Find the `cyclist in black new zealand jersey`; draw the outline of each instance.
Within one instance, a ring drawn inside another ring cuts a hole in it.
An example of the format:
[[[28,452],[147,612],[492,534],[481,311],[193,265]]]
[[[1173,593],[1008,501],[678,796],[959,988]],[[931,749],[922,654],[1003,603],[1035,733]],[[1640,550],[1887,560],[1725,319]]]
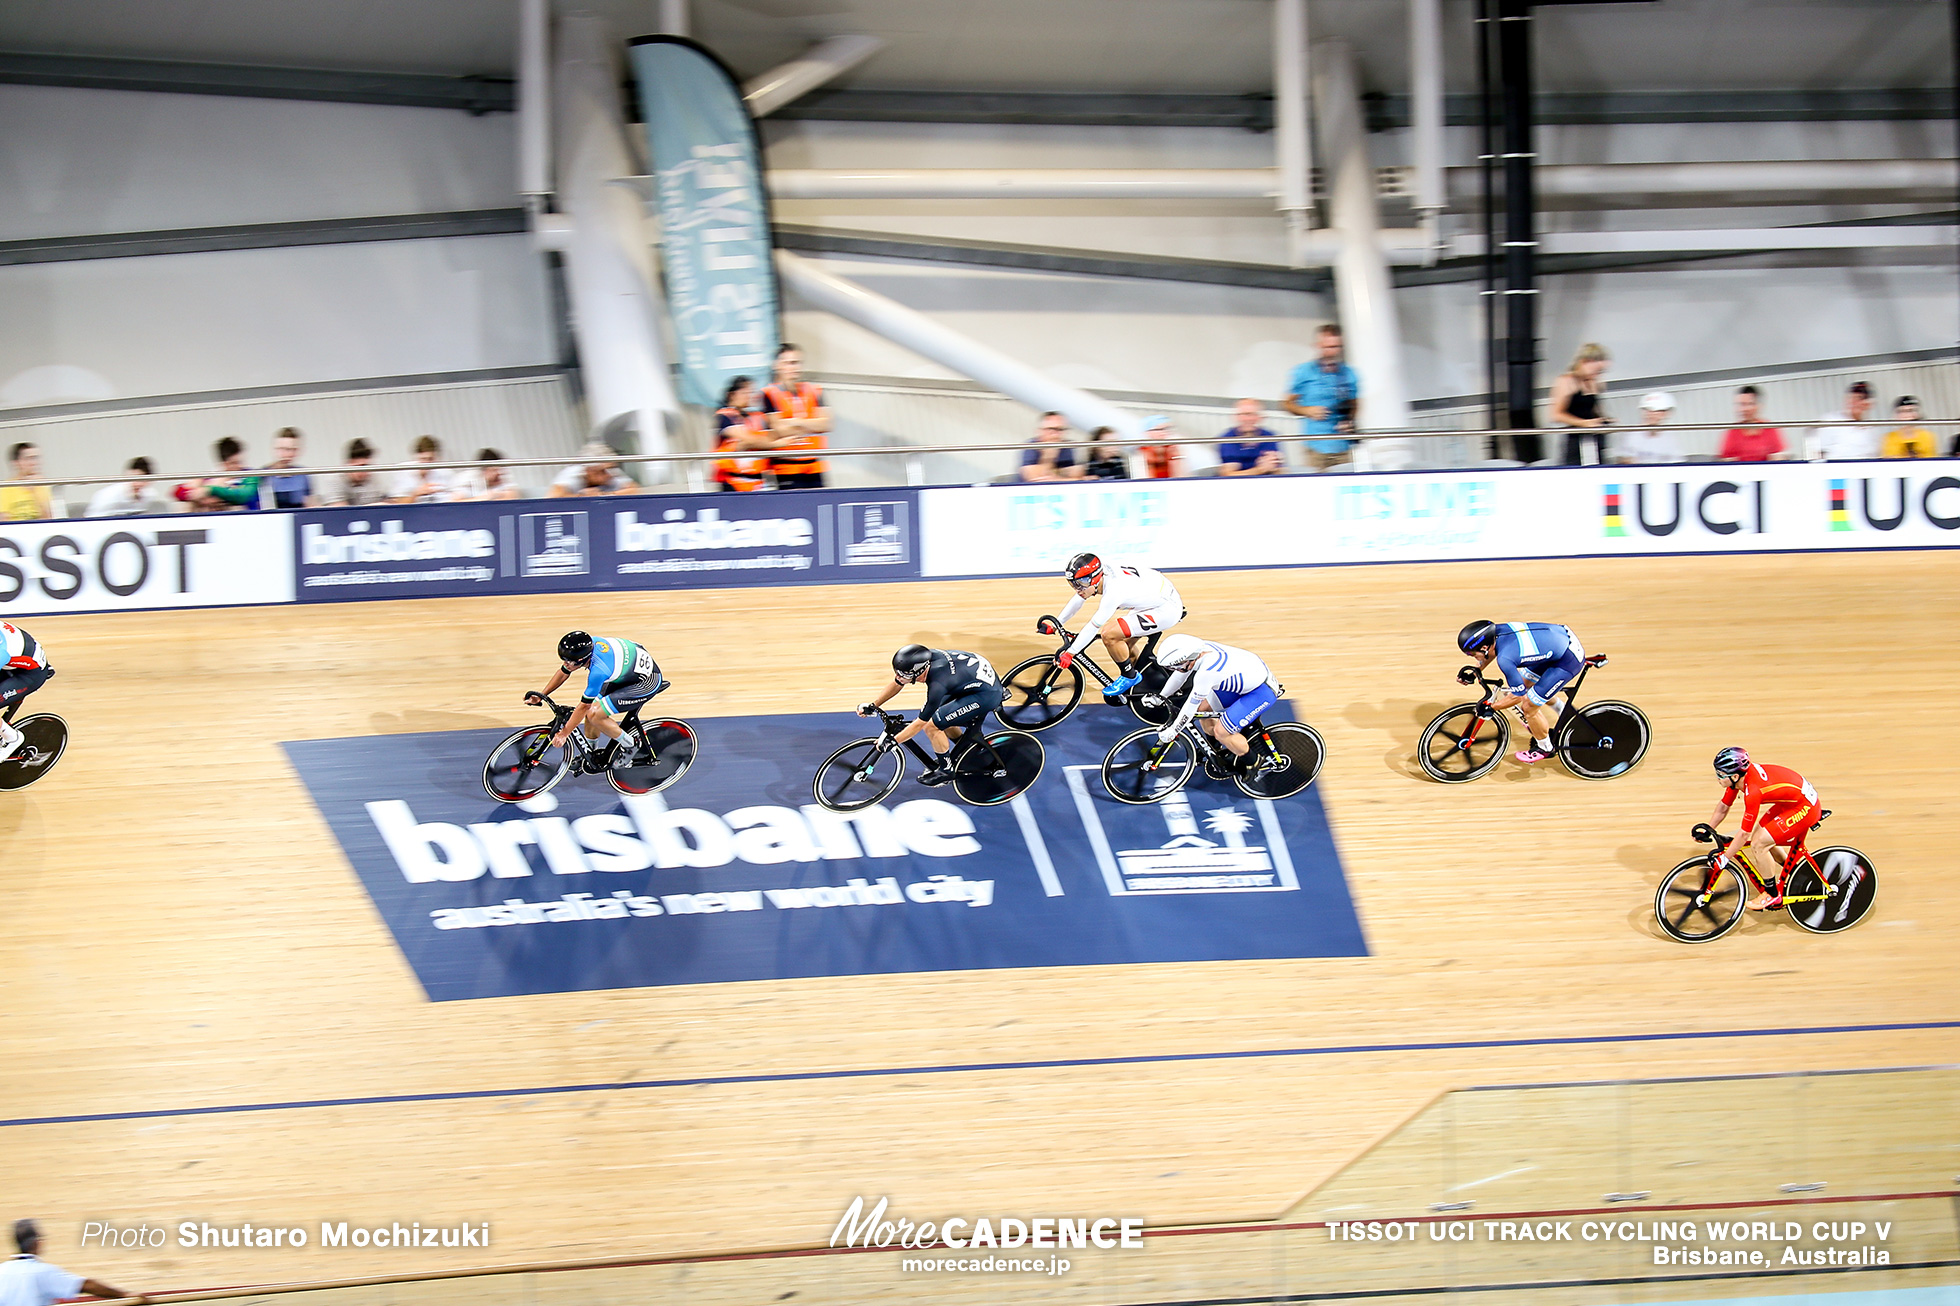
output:
[[[893,681],[872,701],[858,706],[858,715],[869,716],[913,682],[925,679],[927,700],[917,718],[905,726],[895,739],[902,743],[924,732],[935,756],[933,766],[920,778],[923,785],[941,785],[952,779],[951,749],[964,732],[983,728],[988,714],[999,709],[1003,694],[994,667],[981,655],[959,650],[936,650],[912,643],[897,651],[892,658]]]

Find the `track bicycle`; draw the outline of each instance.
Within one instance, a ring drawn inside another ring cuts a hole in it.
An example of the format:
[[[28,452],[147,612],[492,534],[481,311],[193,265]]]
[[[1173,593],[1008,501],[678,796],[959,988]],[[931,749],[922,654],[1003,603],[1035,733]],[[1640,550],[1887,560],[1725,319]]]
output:
[[[1579,676],[1558,691],[1566,699],[1551,738],[1558,758],[1568,771],[1580,779],[1605,780],[1624,774],[1640,762],[1651,743],[1651,723],[1635,705],[1616,700],[1599,700],[1578,708],[1578,692],[1592,669],[1606,665],[1606,654],[1587,656]],[[1509,727],[1504,714],[1489,704],[1504,682],[1485,676],[1478,667],[1466,665],[1458,671],[1460,684],[1481,683],[1484,692],[1480,701],[1452,706],[1432,720],[1422,733],[1417,758],[1424,771],[1439,782],[1458,783],[1477,779],[1492,771],[1508,749]],[[1521,704],[1512,709],[1524,720]]]
[[[1077,707],[1085,687],[1084,670],[1103,687],[1116,680],[1086,650],[1072,658],[1069,668],[1061,668],[1058,654],[1077,638],[1055,616],[1045,615],[1036,622],[1039,631],[1059,636],[1061,643],[1055,653],[1036,655],[1017,664],[1002,678],[1003,702],[996,714],[1010,726],[1035,733],[1059,724]],[[1136,662],[1140,682],[1123,699],[1138,719],[1160,727],[1172,719],[1179,706],[1161,695],[1170,674],[1153,660],[1154,650],[1162,632],[1152,632]]]
[[[550,790],[568,774],[604,774],[617,792],[631,796],[646,795],[668,787],[686,773],[697,753],[697,735],[688,724],[671,718],[642,722],[640,712],[670,684],[663,679],[653,695],[631,706],[619,720],[622,731],[620,740],[588,739],[582,730],[574,730],[564,748],[551,748],[551,740],[572,716],[574,709],[540,695],[553,712],[552,722],[523,728],[502,739],[485,761],[483,776],[484,789],[499,802],[514,803],[534,798]]]
[[[1739,922],[1753,891],[1781,896],[1782,906],[1800,927],[1815,933],[1835,933],[1856,925],[1869,913],[1876,896],[1876,870],[1868,857],[1856,849],[1837,845],[1811,853],[1806,846],[1808,838],[1831,814],[1827,808],[1787,851],[1785,863],[1774,876],[1765,877],[1752,860],[1746,847],[1732,847],[1735,841],[1703,821],[1692,828],[1695,841],[1715,844],[1718,852],[1689,859],[1673,869],[1655,892],[1655,916],[1671,938],[1687,943],[1707,942],[1728,932]]]
[[[67,723],[57,714],[40,713],[20,719],[18,726],[24,740],[11,756],[0,763],[0,791],[18,790],[27,787],[49,774],[65,752],[69,734]],[[10,724],[22,703],[17,700],[0,718]]]
[[[1324,759],[1324,740],[1311,726],[1293,721],[1266,726],[1255,720],[1243,732],[1254,750],[1278,762],[1247,774],[1236,769],[1237,758],[1195,724],[1198,720],[1221,717],[1217,711],[1196,712],[1192,721],[1168,741],[1158,739],[1158,728],[1145,728],[1122,738],[1109,750],[1101,767],[1104,787],[1116,801],[1137,806],[1159,802],[1183,788],[1200,764],[1212,780],[1230,780],[1247,798],[1280,799],[1296,795],[1314,782]]]
[[[813,781],[813,795],[821,805],[836,812],[855,812],[883,800],[897,788],[905,773],[904,753],[910,752],[924,769],[935,759],[914,738],[899,744],[895,738],[910,719],[878,708],[883,729],[879,735],[856,740],[834,751],[819,767]],[[990,730],[967,730],[951,750],[952,788],[963,801],[976,806],[993,806],[1010,801],[1032,786],[1045,766],[1045,750],[1036,736],[1019,729],[997,728]]]

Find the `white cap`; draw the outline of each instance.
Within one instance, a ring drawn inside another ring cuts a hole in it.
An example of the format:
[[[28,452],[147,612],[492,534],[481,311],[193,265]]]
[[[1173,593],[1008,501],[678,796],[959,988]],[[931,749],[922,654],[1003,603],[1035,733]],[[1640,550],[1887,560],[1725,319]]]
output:
[[[1669,393],[1656,391],[1643,396],[1639,404],[1640,409],[1648,411],[1670,411],[1676,407],[1674,399]]]

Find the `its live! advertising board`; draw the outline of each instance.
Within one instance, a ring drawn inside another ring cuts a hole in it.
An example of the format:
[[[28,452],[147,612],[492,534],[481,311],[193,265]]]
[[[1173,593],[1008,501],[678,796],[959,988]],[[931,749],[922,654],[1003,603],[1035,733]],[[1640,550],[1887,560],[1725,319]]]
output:
[[[922,574],[928,578],[1045,573],[1058,569],[1072,552],[1087,549],[1174,569],[1692,553],[1960,547],[1960,461],[1892,460],[1867,462],[1726,464],[1111,482],[922,490]]]

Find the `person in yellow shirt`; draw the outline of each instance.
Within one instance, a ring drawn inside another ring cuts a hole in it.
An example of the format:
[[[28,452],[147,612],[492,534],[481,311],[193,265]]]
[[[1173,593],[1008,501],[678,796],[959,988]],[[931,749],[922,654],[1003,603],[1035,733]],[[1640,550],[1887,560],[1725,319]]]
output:
[[[41,470],[41,457],[39,447],[33,443],[24,442],[13,445],[10,451],[11,475],[9,484],[0,485],[0,521],[30,521],[51,519],[53,515],[51,489],[45,485],[25,483],[39,480]]]
[[[1931,431],[1916,425],[1921,416],[1918,400],[1912,396],[1902,396],[1895,402],[1895,419],[1902,424],[1886,434],[1883,441],[1882,456],[1886,458],[1918,457],[1929,458],[1936,456],[1936,438]]]

